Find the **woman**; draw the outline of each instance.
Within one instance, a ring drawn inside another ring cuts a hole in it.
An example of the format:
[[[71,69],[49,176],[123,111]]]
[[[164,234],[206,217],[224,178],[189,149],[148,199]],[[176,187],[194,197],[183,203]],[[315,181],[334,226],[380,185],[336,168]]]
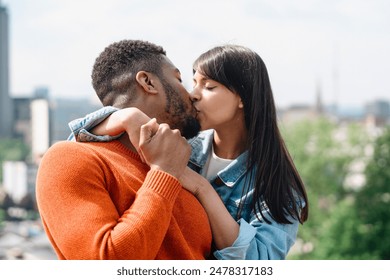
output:
[[[204,53],[194,62],[193,71],[194,86],[191,98],[198,113],[197,117],[202,127],[202,132],[190,141],[192,153],[186,172],[180,178],[183,187],[192,192],[199,200],[207,212],[212,230],[215,249],[214,256],[218,259],[284,259],[295,241],[299,223],[304,223],[308,216],[308,201],[304,186],[284,143],[278,128],[275,105],[266,66],[258,54],[245,47],[234,45],[224,45],[212,49]],[[102,135],[108,134],[113,135],[127,129],[126,121],[145,123],[149,119],[134,108],[117,111],[101,125],[91,132]],[[133,144],[137,142],[137,133],[127,130]]]

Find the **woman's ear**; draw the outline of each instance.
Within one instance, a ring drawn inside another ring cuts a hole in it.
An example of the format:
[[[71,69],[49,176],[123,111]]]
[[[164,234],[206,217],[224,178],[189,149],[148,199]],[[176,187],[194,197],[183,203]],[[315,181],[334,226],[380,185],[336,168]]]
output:
[[[240,109],[244,108],[244,106],[241,98],[240,97],[238,106]]]
[[[153,75],[149,72],[143,71],[138,71],[136,75],[136,80],[139,85],[144,89],[144,91],[150,94],[156,94],[158,93],[155,82],[156,80]]]

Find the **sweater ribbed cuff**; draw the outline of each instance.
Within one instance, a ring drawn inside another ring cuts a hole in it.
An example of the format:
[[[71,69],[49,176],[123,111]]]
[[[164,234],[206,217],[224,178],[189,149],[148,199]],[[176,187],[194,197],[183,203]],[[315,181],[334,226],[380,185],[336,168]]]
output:
[[[170,174],[163,171],[157,170],[152,170],[147,173],[143,186],[144,187],[151,189],[157,193],[164,197],[168,200],[173,201],[175,200],[182,187],[178,180]]]

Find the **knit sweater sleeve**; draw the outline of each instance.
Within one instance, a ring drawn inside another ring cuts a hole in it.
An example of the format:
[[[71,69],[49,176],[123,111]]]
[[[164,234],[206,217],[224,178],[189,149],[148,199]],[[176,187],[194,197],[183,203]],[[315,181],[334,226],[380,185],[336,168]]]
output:
[[[164,172],[158,171],[149,171],[141,187],[134,196],[127,198],[133,202],[127,210],[120,214],[111,196],[121,196],[121,193],[110,192],[105,164],[100,159],[92,154],[86,149],[80,148],[79,143],[65,142],[53,145],[43,158],[39,168],[37,179],[37,200],[40,213],[47,233],[60,259],[154,259],[160,248],[171,221],[173,205],[181,187],[177,179]],[[117,161],[115,164],[124,164]]]

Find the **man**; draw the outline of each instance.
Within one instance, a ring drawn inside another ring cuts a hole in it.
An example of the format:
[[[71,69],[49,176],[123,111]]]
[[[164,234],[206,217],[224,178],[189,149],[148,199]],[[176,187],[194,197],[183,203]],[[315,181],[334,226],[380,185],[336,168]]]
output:
[[[110,45],[98,57],[93,68],[92,79],[94,88],[103,105],[111,105],[119,108],[136,107],[154,119],[141,127],[139,147],[135,148],[129,140],[129,136],[125,134],[113,142],[83,143],[67,141],[57,143],[50,148],[42,159],[37,176],[37,201],[44,228],[56,252],[59,259],[205,259],[210,252],[211,234],[206,213],[195,197],[183,189],[178,181],[186,166],[191,152],[187,142],[182,135],[188,138],[197,134],[199,127],[188,93],[181,83],[180,72],[166,56],[165,50],[149,42],[125,40]]]

